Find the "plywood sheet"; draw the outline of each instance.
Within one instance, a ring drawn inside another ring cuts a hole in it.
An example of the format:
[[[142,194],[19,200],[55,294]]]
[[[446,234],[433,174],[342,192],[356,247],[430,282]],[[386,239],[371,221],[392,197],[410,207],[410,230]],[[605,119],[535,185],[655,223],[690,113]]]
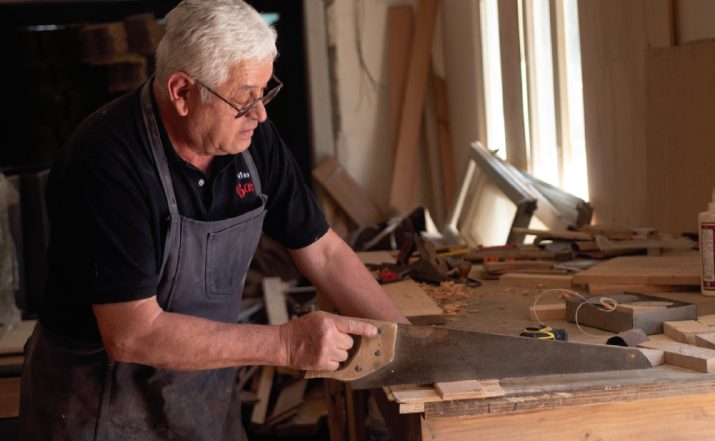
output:
[[[646,105],[645,50],[648,46],[644,1],[629,1],[579,0],[578,6],[581,47],[585,133],[589,186],[589,201],[595,208],[594,221],[599,224],[630,226],[651,225],[646,213],[647,188],[646,183],[646,134],[645,109]]]
[[[591,268],[574,276],[573,281],[576,284],[642,285],[700,285],[700,278],[699,257],[697,253],[680,256],[631,256],[614,258]]]
[[[444,314],[441,309],[420,287],[417,283],[410,279],[398,282],[384,285],[382,286],[391,299],[404,315],[408,317],[416,316],[435,315]]]
[[[715,186],[715,174],[712,170],[713,156],[715,149],[715,73],[715,42],[704,42],[672,47],[653,49],[646,51],[647,94],[647,149],[648,186],[647,203],[649,226],[670,232],[697,231],[697,214],[705,209],[711,198],[711,191]]]

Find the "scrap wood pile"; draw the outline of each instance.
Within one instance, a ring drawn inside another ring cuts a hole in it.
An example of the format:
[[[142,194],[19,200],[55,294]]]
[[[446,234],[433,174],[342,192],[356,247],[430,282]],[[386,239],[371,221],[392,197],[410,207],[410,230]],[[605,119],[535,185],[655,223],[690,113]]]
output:
[[[693,320],[667,321],[663,323],[663,334],[651,335],[648,339],[637,344],[640,347],[662,355],[657,363],[664,363],[699,372],[708,373],[715,373],[715,315],[705,315]]]
[[[273,366],[251,366],[241,368],[238,373],[237,383],[241,393],[242,404],[251,406],[249,431],[255,434],[290,439],[301,437],[311,438],[317,435],[325,424],[325,418],[328,413],[328,402],[323,382],[319,379],[306,380],[300,371],[287,368],[277,368]],[[262,284],[264,298],[262,302],[258,299],[246,299],[252,304],[244,306],[241,318],[247,321],[260,321],[275,325],[286,323],[291,316],[301,315],[315,310],[315,291],[312,287],[302,288],[295,288],[275,277],[265,277]],[[261,313],[265,312],[265,319]]]

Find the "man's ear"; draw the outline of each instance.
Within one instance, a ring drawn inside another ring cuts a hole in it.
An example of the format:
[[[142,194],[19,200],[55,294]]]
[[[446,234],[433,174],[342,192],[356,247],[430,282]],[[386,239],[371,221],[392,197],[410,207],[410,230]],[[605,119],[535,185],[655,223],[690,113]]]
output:
[[[171,74],[167,80],[167,88],[169,101],[176,111],[178,115],[183,117],[189,114],[189,104],[190,98],[196,98],[191,95],[197,92],[196,85],[197,83],[188,75],[180,70]]]

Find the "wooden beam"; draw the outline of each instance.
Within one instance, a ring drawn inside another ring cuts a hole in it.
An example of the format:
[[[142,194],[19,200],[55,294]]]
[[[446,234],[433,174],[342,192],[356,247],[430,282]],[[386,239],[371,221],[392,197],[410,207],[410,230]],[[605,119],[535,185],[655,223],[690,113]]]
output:
[[[675,38],[673,0],[642,0],[645,11],[645,26],[647,37],[648,46],[652,48],[659,47],[666,47],[675,45]]]
[[[408,71],[409,75],[407,80],[397,141],[397,146],[390,197],[390,205],[406,213],[416,205],[415,194],[419,138],[421,131],[421,122],[428,77],[430,70],[430,57],[437,10],[437,0],[421,0],[416,21]]]
[[[396,158],[398,132],[404,97],[405,87],[409,63],[410,48],[413,38],[414,25],[413,10],[412,5],[397,5],[388,7],[388,106],[390,133],[390,145],[394,147],[393,158]]]
[[[447,209],[451,208],[456,192],[456,174],[454,164],[454,157],[448,101],[447,100],[447,83],[445,79],[436,75],[434,77],[434,86],[437,115],[439,140],[440,162],[441,166],[442,184],[444,196],[444,202]]]

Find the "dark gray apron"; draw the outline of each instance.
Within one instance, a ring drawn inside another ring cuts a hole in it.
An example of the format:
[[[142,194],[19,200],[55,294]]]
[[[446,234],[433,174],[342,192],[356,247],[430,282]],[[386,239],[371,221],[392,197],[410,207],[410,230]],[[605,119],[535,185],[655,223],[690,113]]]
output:
[[[236,368],[181,372],[110,360],[101,344],[96,346],[56,335],[38,325],[27,345],[22,379],[20,440],[27,440],[246,440],[241,420],[239,392],[236,387]],[[153,155],[170,210],[170,221],[163,258],[157,301],[165,311],[182,313],[228,323],[237,322],[244,280],[261,235],[267,197],[263,194],[255,165],[249,153],[243,152],[257,193],[261,196],[261,206],[235,218],[209,222],[186,218],[179,214],[167,163],[151,103],[151,80],[143,87],[141,97],[142,111]]]

